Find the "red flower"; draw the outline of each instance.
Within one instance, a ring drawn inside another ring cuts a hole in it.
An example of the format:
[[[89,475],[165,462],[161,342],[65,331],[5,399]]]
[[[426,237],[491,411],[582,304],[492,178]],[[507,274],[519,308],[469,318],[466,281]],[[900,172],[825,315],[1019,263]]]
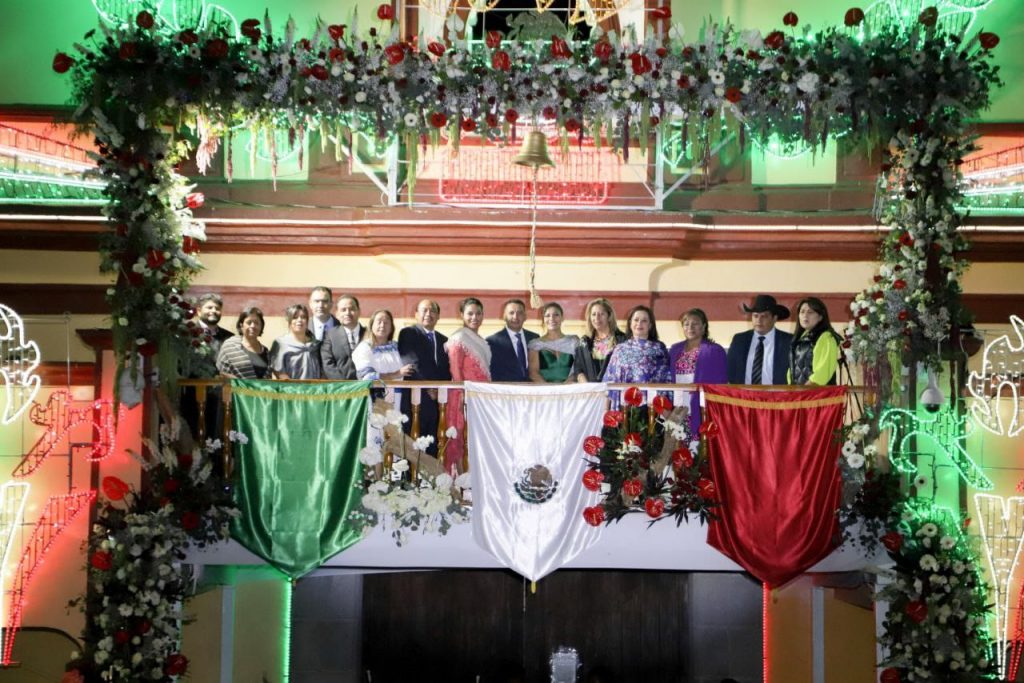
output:
[[[131,638],[130,632],[124,629],[120,629],[115,632],[114,637],[115,642],[119,644],[125,644],[129,642]]]
[[[182,251],[186,254],[191,254],[198,253],[200,248],[199,240],[193,237],[185,236],[182,243]]]
[[[716,494],[716,487],[713,481],[702,477],[698,482],[698,495],[705,500],[713,500]]]
[[[711,437],[718,433],[718,427],[716,423],[712,421],[702,423],[699,429],[699,434],[704,436]]]
[[[594,45],[594,55],[603,63],[607,63],[612,55],[613,48],[609,41],[605,40],[601,40]]]
[[[74,63],[74,60],[67,54],[63,52],[59,52],[53,57],[52,67],[55,72],[61,74],[66,73]]]
[[[599,505],[586,508],[583,511],[583,517],[588,524],[595,527],[600,526],[605,520],[605,513],[603,507]]]
[[[784,25],[788,26],[793,27],[797,26],[799,22],[798,16],[795,12],[789,11],[784,15],[783,20]]]
[[[604,475],[599,470],[587,470],[582,477],[582,481],[583,485],[587,490],[595,492],[600,490],[600,486],[604,479]]]
[[[257,40],[261,34],[260,29],[261,21],[256,18],[250,18],[243,21],[240,26],[240,31],[242,35],[248,38]]]
[[[862,23],[865,17],[863,10],[857,6],[848,10],[847,11],[844,16],[844,24],[848,27],[853,27]]]
[[[205,54],[209,57],[215,59],[219,59],[227,56],[228,52],[228,43],[224,40],[220,38],[213,38],[206,43],[205,50]]]
[[[685,447],[680,447],[671,453],[672,464],[675,469],[680,469],[692,467],[694,461],[693,456],[689,449]]]
[[[199,38],[195,31],[191,29],[182,30],[178,35],[178,39],[182,44],[187,45],[197,44]]]
[[[513,109],[509,109],[505,111],[504,117],[508,122],[513,124],[517,121],[519,116],[517,111]]]
[[[905,310],[900,310],[897,316],[899,321],[906,321],[909,317],[909,313],[908,311],[904,309]]]
[[[492,68],[496,70],[505,71],[510,71],[510,56],[505,51],[499,50],[492,55]]]
[[[444,44],[437,41],[431,41],[428,45],[428,51],[438,57],[443,56],[446,50],[446,48]]]
[[[660,416],[664,413],[673,410],[672,400],[665,396],[658,394],[653,400],[651,406],[655,413]]]
[[[305,38],[296,41],[296,49],[301,51],[305,51],[307,52],[312,50],[312,44],[309,39]]]
[[[385,47],[385,55],[390,65],[396,65],[402,62],[405,56],[405,50],[400,44],[392,44]]]
[[[476,130],[477,125],[474,119],[470,118],[465,118],[461,120],[460,128],[465,132],[470,133]]]
[[[597,456],[605,446],[605,442],[600,436],[589,436],[584,439],[583,446],[584,452],[592,456]]]
[[[572,54],[570,50],[567,42],[563,39],[553,35],[551,38],[551,47],[550,49],[552,57],[557,58],[571,58]]]
[[[625,436],[624,443],[627,446],[631,446],[642,447],[643,443],[642,437],[639,433],[635,432],[630,432]]]
[[[500,46],[503,38],[502,34],[497,31],[491,30],[486,33],[485,41],[487,48],[494,49]]]
[[[185,674],[188,668],[189,660],[183,655],[179,653],[175,653],[168,656],[165,662],[164,669],[164,673],[169,676],[180,676]]]
[[[136,17],[136,23],[138,27],[147,30],[152,28],[154,24],[154,16],[148,11],[143,10],[138,13]]]
[[[648,498],[645,502],[645,510],[648,516],[652,518],[658,518],[664,513],[665,505],[664,501],[660,498]]]
[[[670,5],[662,5],[664,6],[657,7],[651,10],[651,15],[654,20],[663,21],[671,18],[672,14]]]
[[[179,469],[189,470],[193,466],[193,454],[186,452],[181,453],[177,454],[177,459]]]
[[[604,414],[603,423],[605,427],[616,428],[621,425],[624,419],[624,415],[621,411],[613,410],[609,410]]]
[[[137,44],[133,42],[125,42],[120,46],[118,54],[120,59],[127,60],[135,57],[137,53]]]
[[[101,486],[106,497],[112,501],[118,501],[123,500],[125,496],[129,493],[130,489],[129,485],[121,479],[115,476],[107,476],[103,478]]]
[[[329,76],[329,72],[325,66],[320,64],[314,64],[310,69],[310,76],[318,80],[323,81],[327,80]]]
[[[882,536],[881,540],[885,548],[890,552],[897,553],[901,548],[904,540],[902,535],[896,531],[890,531]]]
[[[909,232],[903,232],[900,236],[899,243],[904,246],[912,247],[914,244],[914,239],[910,236]]]
[[[152,341],[148,341],[140,345],[137,348],[138,353],[145,357],[151,357],[157,353],[159,349],[158,345]]]
[[[485,121],[486,125],[490,128],[496,128],[499,124],[498,119],[496,115],[492,113],[485,114]]]
[[[780,31],[774,31],[765,36],[764,43],[769,49],[778,49],[782,47],[785,42],[785,35]]]
[[[172,494],[178,491],[180,487],[180,483],[177,479],[173,478],[169,478],[164,481],[162,488],[164,493],[168,494]]]
[[[347,25],[342,24],[340,25],[328,25],[328,32],[331,39],[336,42],[342,40]]]
[[[690,82],[688,76],[683,75],[677,80],[677,84],[680,89],[688,89],[690,86]]]
[[[622,487],[622,490],[625,495],[632,496],[639,496],[643,489],[642,480],[635,478],[624,480]]]
[[[151,622],[144,619],[138,623],[135,628],[136,633],[140,635],[144,635],[148,633],[151,629]]]
[[[904,279],[898,279],[893,282],[893,288],[897,290],[901,290],[906,288],[907,283]]]
[[[565,121],[564,126],[567,132],[572,133],[578,132],[581,128],[581,124],[574,118],[571,118]]]
[[[382,3],[377,10],[377,16],[380,21],[394,21],[395,13],[393,6],[387,3]]]
[[[991,50],[999,44],[1000,40],[997,34],[989,32],[982,32],[979,36],[979,42],[983,49],[987,50]]]
[[[157,269],[166,262],[166,257],[163,252],[152,247],[148,252],[146,258],[146,262],[148,267],[153,270]]]
[[[331,48],[328,53],[328,57],[331,62],[336,63],[340,63],[344,61],[346,54],[343,48]]]
[[[880,677],[880,683],[901,683],[901,677],[898,669],[891,667],[882,670]]]
[[[447,123],[447,118],[445,114],[441,112],[432,112],[429,118],[431,125],[436,128],[443,128]]]
[[[113,561],[112,553],[105,551],[95,551],[90,558],[90,563],[93,568],[102,571],[107,571],[111,569]]]
[[[637,387],[633,386],[628,388],[623,395],[623,401],[630,406],[637,407],[641,405],[644,401],[644,396],[642,391]]]
[[[928,608],[925,602],[920,600],[916,600],[908,603],[905,609],[908,616],[916,623],[920,624],[928,617]]]
[[[635,74],[640,75],[650,72],[653,68],[650,60],[645,55],[635,52],[630,55],[631,64],[632,70]]]
[[[919,22],[927,27],[933,27],[936,25],[938,17],[938,11],[936,7],[930,6],[921,11],[919,15]]]
[[[191,511],[185,511],[181,517],[181,525],[182,529],[189,531],[197,529],[200,525],[201,521],[201,517],[198,513]]]
[[[735,87],[728,87],[725,92],[725,97],[729,102],[734,103],[738,103],[742,98],[742,93],[740,89]]]

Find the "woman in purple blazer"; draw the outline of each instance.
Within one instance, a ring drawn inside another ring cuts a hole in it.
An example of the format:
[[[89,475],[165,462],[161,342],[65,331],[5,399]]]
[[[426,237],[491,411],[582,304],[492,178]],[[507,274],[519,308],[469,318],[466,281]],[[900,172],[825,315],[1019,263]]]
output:
[[[681,320],[685,340],[675,344],[670,348],[670,369],[676,383],[697,384],[723,384],[727,382],[727,357],[724,348],[709,338],[707,317],[704,311],[697,307],[684,312]],[[691,438],[697,437],[701,420],[699,392],[689,392],[689,423]]]

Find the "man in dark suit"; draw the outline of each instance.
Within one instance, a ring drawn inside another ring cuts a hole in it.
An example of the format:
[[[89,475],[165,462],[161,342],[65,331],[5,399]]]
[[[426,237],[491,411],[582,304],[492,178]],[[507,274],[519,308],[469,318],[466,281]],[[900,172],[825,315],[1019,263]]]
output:
[[[402,329],[398,336],[398,349],[403,363],[413,363],[416,370],[405,379],[427,381],[451,381],[451,375],[448,354],[444,347],[448,337],[434,330],[441,311],[438,303],[428,298],[418,303],[415,315],[416,325]],[[434,436],[435,442],[426,450],[429,454],[436,455],[437,446],[438,408],[436,388],[421,391],[419,418],[419,436]],[[412,416],[411,389],[401,390],[401,409],[404,415]],[[403,426],[407,434],[411,432],[412,419]]]
[[[776,321],[788,319],[790,312],[786,307],[776,303],[774,297],[767,295],[756,295],[752,306],[743,305],[744,311],[750,314],[753,329],[735,335],[729,347],[727,357],[729,383],[755,385],[786,384],[792,335],[775,327]]]
[[[309,305],[311,316],[308,329],[318,341],[322,341],[326,333],[331,329],[340,325],[339,320],[331,314],[332,302],[332,291],[326,286],[317,286],[311,292],[309,299]]]
[[[503,315],[506,328],[488,337],[487,341],[490,347],[492,355],[490,366],[491,380],[497,382],[528,382],[528,345],[530,340],[538,338],[537,334],[523,329],[526,315],[525,303],[519,299],[510,299],[503,305]]]
[[[360,308],[358,300],[353,295],[345,295],[339,298],[336,311],[339,325],[331,329],[325,334],[321,347],[321,357],[324,373],[328,379],[343,380],[356,380],[356,372],[352,357],[352,352],[366,334],[366,328],[359,323]]]

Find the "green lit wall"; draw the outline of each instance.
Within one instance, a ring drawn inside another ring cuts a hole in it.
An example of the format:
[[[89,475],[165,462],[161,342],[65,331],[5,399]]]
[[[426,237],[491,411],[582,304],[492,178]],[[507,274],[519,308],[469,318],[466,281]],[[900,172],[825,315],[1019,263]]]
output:
[[[0,80],[0,104],[58,105],[68,103],[67,79],[54,74],[50,67],[53,54],[60,49],[67,50],[96,24],[97,16],[91,0],[0,0],[0,23],[4,32],[4,40],[0,42],[0,64],[5,65],[5,77]],[[741,28],[757,28],[765,31],[780,27],[782,14],[791,10],[797,12],[802,23],[818,28],[841,23],[845,10],[857,3],[866,8],[872,3],[853,0],[691,0],[673,0],[674,21],[685,27],[687,40],[695,40],[702,23],[708,16],[720,21],[728,19]],[[1014,76],[1024,71],[1024,51],[1019,48],[1019,38],[1024,32],[1024,0],[993,0],[979,15],[974,29],[995,30],[1004,40],[995,53],[1007,84],[995,97],[992,109],[983,116],[985,121],[1024,121],[1024,85]],[[354,6],[368,22],[380,0],[305,0],[299,4],[292,0],[217,0],[239,20],[253,16],[262,16],[265,8],[279,27],[290,12],[302,30],[310,31],[317,15],[330,22],[346,22]],[[928,0],[903,0],[910,4],[928,5]]]

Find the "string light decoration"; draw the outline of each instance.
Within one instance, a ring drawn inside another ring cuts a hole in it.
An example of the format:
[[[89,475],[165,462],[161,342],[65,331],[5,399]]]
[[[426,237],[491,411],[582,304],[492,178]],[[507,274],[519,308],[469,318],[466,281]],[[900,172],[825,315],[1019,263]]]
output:
[[[149,11],[170,28],[176,31],[186,28],[196,28],[203,29],[214,26],[229,29],[236,38],[240,35],[238,22],[232,14],[224,7],[200,0],[92,0],[93,5],[103,22],[114,27],[125,27],[131,25],[140,11],[144,10]]]
[[[15,532],[20,526],[23,520],[25,507],[30,489],[30,484],[25,482],[7,482],[0,487],[0,589],[7,584],[7,577],[8,557],[13,543]],[[6,601],[0,595],[0,625],[6,623],[4,619]]]
[[[26,341],[23,320],[13,309],[0,303],[0,379],[2,383],[3,398],[1,404],[4,410],[0,414],[0,425],[12,424],[32,404],[40,388],[41,379],[36,372],[40,362],[40,354],[38,346],[35,341]]]
[[[72,429],[79,425],[91,422],[95,430],[94,441],[83,444],[73,444],[73,450],[80,447],[88,448],[87,460],[95,462],[108,456],[116,449],[116,433],[112,402],[108,400],[89,401],[80,406],[75,406],[70,394],[66,389],[52,392],[45,405],[34,403],[29,413],[30,421],[46,429],[15,468],[13,474],[14,478],[24,478],[34,473],[67,437]],[[123,405],[119,412],[119,417],[126,415]]]
[[[944,405],[937,412],[920,415],[912,411],[900,408],[887,408],[880,416],[879,429],[892,429],[890,460],[898,471],[905,474],[914,474],[918,469],[910,460],[909,442],[913,438],[930,440],[938,450],[937,456],[944,455],[953,463],[962,478],[968,485],[981,490],[992,490],[995,486],[966,451],[966,417],[958,415],[949,405]]]
[[[1017,437],[1024,429],[1024,406],[1021,402],[1021,395],[1024,391],[1024,320],[1013,314],[1009,319],[1012,331],[995,339],[984,348],[981,371],[972,371],[967,382],[967,388],[971,399],[970,414],[976,425],[993,434]],[[1004,399],[1010,403],[1009,424],[1004,424],[1002,403]]]
[[[95,497],[95,491],[86,491],[54,496],[50,497],[25,546],[15,572],[12,587],[8,592],[10,608],[4,625],[2,651],[0,651],[0,665],[9,666],[12,662],[13,648],[16,634],[21,625],[27,590],[36,572],[45,562],[45,557],[59,536],[83,511],[88,509]]]
[[[1017,569],[1024,538],[1024,497],[1005,498],[989,494],[978,493],[974,498],[985,553],[995,594],[994,607],[996,626],[995,630],[997,645],[995,649],[999,674],[1002,678],[1007,669],[1007,656],[1006,645],[1013,639],[1009,632],[1009,598],[1011,585],[1017,578]],[[1014,646],[1014,670],[1019,659],[1019,646]]]

